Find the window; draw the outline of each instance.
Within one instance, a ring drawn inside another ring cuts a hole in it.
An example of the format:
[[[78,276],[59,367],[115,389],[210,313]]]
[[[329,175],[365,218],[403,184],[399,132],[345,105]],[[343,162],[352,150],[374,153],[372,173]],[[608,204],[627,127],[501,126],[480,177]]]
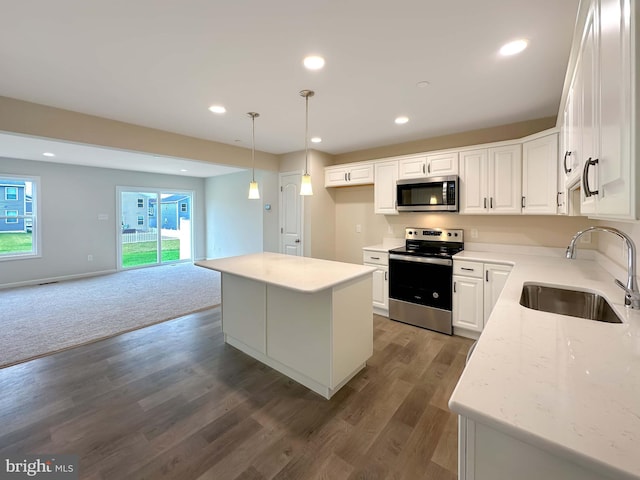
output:
[[[138,217],[137,215],[137,225],[141,226],[144,225],[144,217],[143,215],[139,215]]]
[[[0,173],[0,201],[7,202],[0,206],[0,261],[17,259],[38,256],[40,251],[39,212],[39,177],[18,176]]]
[[[9,224],[10,223],[18,223],[18,211],[16,210],[5,210],[5,223]]]
[[[138,208],[143,208],[144,206],[144,199],[142,198],[138,198],[137,200],[137,204]]]
[[[187,204],[185,203],[181,203],[180,208],[181,206],[181,212],[187,212]]]
[[[6,188],[5,186],[5,200],[18,200],[18,188],[16,187],[11,187],[7,186]]]

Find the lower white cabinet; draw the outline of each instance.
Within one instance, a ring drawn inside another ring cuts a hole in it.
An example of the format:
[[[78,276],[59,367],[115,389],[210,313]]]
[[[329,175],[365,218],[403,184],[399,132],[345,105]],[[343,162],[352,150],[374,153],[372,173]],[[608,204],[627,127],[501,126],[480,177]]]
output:
[[[556,455],[485,425],[474,421],[463,416],[459,416],[458,443],[458,480],[538,480],[542,478],[549,480],[613,480],[613,478],[584,467],[565,458]]]
[[[456,334],[472,338],[478,337],[490,315],[505,284],[512,267],[507,265],[461,260],[454,260],[453,269],[453,288],[452,323]]]
[[[388,253],[377,250],[363,249],[363,262],[365,266],[371,266],[377,269],[373,274],[373,289],[372,296],[374,313],[384,316],[388,316],[389,300],[389,282]]]

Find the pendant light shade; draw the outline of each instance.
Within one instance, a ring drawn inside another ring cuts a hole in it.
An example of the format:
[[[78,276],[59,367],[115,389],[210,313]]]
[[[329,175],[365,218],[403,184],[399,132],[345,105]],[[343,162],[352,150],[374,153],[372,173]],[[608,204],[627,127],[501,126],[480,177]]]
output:
[[[300,95],[305,98],[305,103],[306,107],[305,112],[305,169],[301,181],[300,195],[308,196],[313,195],[311,177],[308,171],[308,120],[308,116],[309,105],[308,107],[309,97],[314,96],[315,92],[308,90],[300,90]]]
[[[250,183],[248,199],[260,199],[258,184],[255,180],[255,118],[259,117],[259,113],[253,112],[248,112],[247,115],[251,117],[252,121],[252,180]]]

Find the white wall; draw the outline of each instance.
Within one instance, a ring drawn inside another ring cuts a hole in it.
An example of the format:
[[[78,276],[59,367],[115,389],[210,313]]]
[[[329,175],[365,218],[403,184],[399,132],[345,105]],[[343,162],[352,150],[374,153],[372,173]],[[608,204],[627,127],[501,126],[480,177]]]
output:
[[[278,252],[278,173],[257,170],[254,175],[259,185],[261,199],[257,200],[248,200],[249,184],[251,180],[251,171],[242,172],[209,178],[205,180],[206,210],[206,258],[217,258],[266,251]],[[270,210],[264,209],[267,204],[272,205]]]
[[[39,223],[42,237],[41,258],[0,261],[0,286],[29,282],[115,270],[117,266],[117,242],[119,226],[116,210],[116,186],[146,187],[195,191],[193,214],[194,220],[194,255],[196,259],[203,258],[205,253],[204,204],[204,179],[191,177],[166,175],[12,159],[0,158],[0,174],[39,176],[41,180]],[[98,214],[107,214],[108,220],[98,220]],[[87,260],[87,255],[93,255],[93,262]]]

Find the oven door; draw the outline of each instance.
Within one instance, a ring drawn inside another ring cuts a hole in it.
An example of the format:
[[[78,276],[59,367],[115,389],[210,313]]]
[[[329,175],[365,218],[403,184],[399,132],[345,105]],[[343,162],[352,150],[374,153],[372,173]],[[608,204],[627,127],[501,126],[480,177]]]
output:
[[[394,254],[390,254],[389,261],[389,297],[395,299],[445,310],[451,310],[452,304],[452,259],[447,259]]]

